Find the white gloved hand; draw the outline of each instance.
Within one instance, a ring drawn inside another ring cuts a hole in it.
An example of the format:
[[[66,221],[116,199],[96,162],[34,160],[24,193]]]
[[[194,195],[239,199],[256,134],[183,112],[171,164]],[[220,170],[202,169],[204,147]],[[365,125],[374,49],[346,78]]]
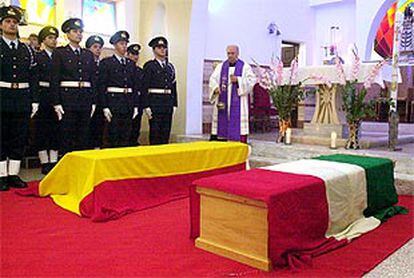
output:
[[[39,103],[32,103],[32,112],[30,117],[33,118],[36,114],[38,111],[39,107]]]
[[[107,122],[111,122],[112,115],[110,109],[108,108],[104,108],[103,111],[105,117],[107,121]]]
[[[173,108],[173,113],[174,115],[177,109],[177,107],[175,105]]]
[[[135,119],[139,113],[138,109],[139,108],[135,107],[134,108],[132,119]]]
[[[96,108],[96,104],[92,104],[90,118],[92,118],[95,112]]]
[[[62,120],[64,113],[65,113],[63,109],[62,105],[55,105],[54,108],[56,113],[58,117],[59,122],[61,120]]]
[[[151,121],[152,117],[152,113],[151,108],[147,107],[149,108],[145,108],[144,110],[147,116]]]

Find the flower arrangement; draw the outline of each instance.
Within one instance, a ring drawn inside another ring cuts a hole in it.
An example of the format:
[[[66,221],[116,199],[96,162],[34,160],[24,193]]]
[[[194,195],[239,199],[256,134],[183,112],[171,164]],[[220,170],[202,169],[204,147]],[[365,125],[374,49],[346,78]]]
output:
[[[375,65],[364,81],[363,87],[359,89],[357,86],[358,82],[358,76],[360,71],[361,63],[360,58],[354,50],[354,57],[351,72],[351,76],[350,80],[347,80],[344,69],[338,58],[335,61],[339,83],[341,85],[342,109],[344,111],[349,130],[349,133],[345,149],[360,149],[359,140],[359,131],[362,120],[367,116],[371,117],[375,116],[375,100],[367,101],[365,100],[367,93],[367,89],[370,88],[381,69],[385,64],[385,60],[381,61]],[[391,103],[390,99],[385,101]]]
[[[297,82],[298,68],[298,61],[296,57],[292,62],[290,67],[288,80],[286,83],[283,76],[283,62],[279,59],[272,59],[271,64],[269,69],[262,68],[256,63],[257,67],[259,70],[258,74],[259,78],[259,84],[268,91],[274,105],[278,111],[279,119],[279,132],[277,140],[278,143],[285,141],[286,130],[291,126],[291,112],[293,108],[300,100],[304,99],[304,91],[302,87],[302,82]]]

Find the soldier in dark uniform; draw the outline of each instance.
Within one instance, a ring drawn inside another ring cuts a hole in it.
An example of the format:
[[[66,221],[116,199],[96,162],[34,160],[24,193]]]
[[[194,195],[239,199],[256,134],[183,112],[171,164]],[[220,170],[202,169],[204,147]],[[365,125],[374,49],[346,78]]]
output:
[[[99,97],[97,97],[96,102],[96,112],[91,119],[90,124],[89,133],[90,131],[90,148],[101,148],[103,139],[104,124],[105,124],[103,115],[101,102]],[[100,36],[92,35],[87,39],[85,44],[86,48],[92,52],[94,56],[96,67],[96,76],[99,77],[99,70],[100,58],[102,50],[104,44],[104,40]]]
[[[177,105],[177,98],[176,75],[174,67],[167,59],[167,55],[168,41],[163,37],[156,37],[150,41],[149,46],[153,48],[155,58],[145,64],[143,70],[144,74],[143,79],[143,87],[142,92],[144,96],[144,110],[149,119],[150,131],[150,145],[163,144],[168,144],[170,135],[173,115]]]
[[[139,88],[139,102],[140,104],[138,116],[133,120],[130,141],[130,146],[135,146],[139,145],[139,140],[141,125],[143,110],[142,104],[143,102],[141,98],[142,98],[141,92],[141,88]],[[141,48],[142,47],[138,44],[131,44],[127,49],[127,56],[135,63],[140,86],[142,86],[142,82],[143,72],[142,68],[138,65],[139,56]]]
[[[83,33],[83,22],[77,18],[72,18],[65,21],[62,25],[62,31],[66,33],[67,37],[70,42],[67,46],[56,48],[52,61],[52,73],[53,71],[51,86],[55,111],[61,121],[61,150],[63,154],[75,150],[79,150],[86,149],[88,145],[89,125],[90,119],[94,114],[96,107],[96,92],[95,88],[96,78],[96,64],[92,52],[86,49],[82,49],[79,44],[81,42]]]
[[[12,6],[0,7],[0,25],[2,32],[0,40],[0,120],[1,125],[0,144],[0,190],[4,191],[9,189],[9,187],[20,188],[28,187],[26,183],[20,179],[19,175],[20,167],[28,137],[28,129],[30,117],[33,117],[37,112],[39,106],[39,102],[37,92],[37,81],[35,71],[36,62],[34,54],[28,46],[18,40],[17,36],[18,32],[18,26],[21,19],[21,14],[19,8]]]
[[[138,97],[139,81],[135,64],[132,60],[128,59],[125,55],[127,51],[127,44],[129,40],[129,34],[125,31],[118,31],[110,38],[110,42],[114,47],[115,52],[113,56],[105,58],[101,61],[100,67],[99,84],[99,91],[102,101],[104,115],[108,123],[108,137],[109,147],[117,147],[128,146],[130,142],[130,136],[132,124],[132,120],[136,118],[138,114],[139,101]]]
[[[29,43],[28,45],[32,50],[34,52],[38,52],[40,51],[40,47],[41,41],[39,41],[39,38],[37,34],[30,34],[28,38],[29,39]]]
[[[54,110],[50,88],[50,84],[52,73],[52,56],[57,44],[57,40],[59,33],[57,28],[50,26],[46,26],[40,31],[38,36],[41,44],[43,42],[44,50],[36,54],[37,64],[36,70],[38,75],[39,83],[39,89],[40,105],[38,114],[35,122],[36,130],[36,144],[43,174],[47,174],[54,166],[58,160],[59,139],[58,136],[58,120]]]

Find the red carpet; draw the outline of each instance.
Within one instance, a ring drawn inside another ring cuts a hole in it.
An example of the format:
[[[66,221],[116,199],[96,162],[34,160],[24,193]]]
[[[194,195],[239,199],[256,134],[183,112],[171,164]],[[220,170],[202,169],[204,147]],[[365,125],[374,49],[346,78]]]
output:
[[[116,221],[104,223],[94,223],[87,219],[81,218],[54,205],[51,199],[24,198],[11,192],[0,192],[1,206],[1,276],[20,276],[24,275],[37,276],[201,276],[289,276],[292,272],[280,270],[268,274],[195,248],[189,237],[189,208],[188,199],[183,199],[154,208],[128,215]],[[414,197],[402,196],[399,203],[411,210],[409,215],[397,215],[374,231],[337,250],[314,259],[312,268],[308,268],[294,274],[307,277],[324,276],[362,276],[413,237],[413,224]]]

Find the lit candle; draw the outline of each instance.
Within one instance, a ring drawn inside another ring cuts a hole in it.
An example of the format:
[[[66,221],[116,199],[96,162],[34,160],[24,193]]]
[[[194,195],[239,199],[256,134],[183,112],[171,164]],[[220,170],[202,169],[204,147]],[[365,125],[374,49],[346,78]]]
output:
[[[337,134],[334,130],[332,133],[331,131],[331,140],[330,147],[331,149],[335,149],[337,148],[336,143],[337,138]]]
[[[291,128],[287,128],[285,135],[285,144],[290,145],[291,143],[291,132],[292,132]]]

